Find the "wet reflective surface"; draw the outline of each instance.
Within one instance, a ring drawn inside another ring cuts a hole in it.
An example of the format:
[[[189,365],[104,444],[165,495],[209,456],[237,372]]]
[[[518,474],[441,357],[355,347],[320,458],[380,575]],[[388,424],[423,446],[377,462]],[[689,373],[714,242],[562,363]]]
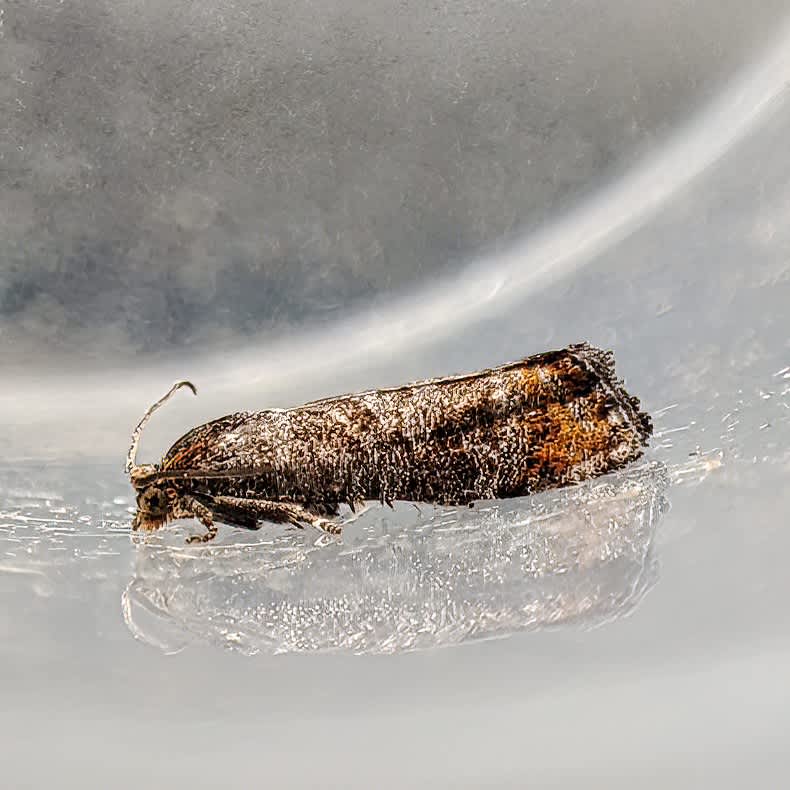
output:
[[[247,654],[301,652],[391,653],[448,646],[569,623],[588,627],[614,620],[632,610],[658,577],[652,549],[656,528],[667,505],[664,495],[671,475],[663,464],[653,463],[559,493],[456,510],[399,503],[393,511],[375,504],[353,516],[348,512],[342,539],[271,525],[257,533],[228,529],[209,547],[186,545],[183,529],[175,527],[133,541],[133,571],[120,599],[125,623],[134,637],[169,654],[201,641]],[[2,572],[41,599],[81,594],[81,586],[103,580],[115,587],[129,563],[129,509],[123,496],[100,500],[90,496],[77,506],[68,502],[80,496],[82,473],[63,469],[56,473],[35,468],[4,473],[5,509],[1,512]],[[697,460],[674,472],[675,481],[719,468],[719,456]],[[41,489],[41,481],[48,479],[52,490]]]
[[[619,617],[637,604],[652,580],[650,550],[662,506],[665,472],[658,467],[626,476],[609,485],[586,486],[559,501],[515,500],[496,505],[415,516],[416,507],[403,504],[390,516],[376,506],[346,526],[343,539],[330,546],[308,534],[232,543],[195,552],[179,547],[148,546],[137,551],[134,576],[124,593],[125,623],[140,640],[170,651],[196,638],[250,654],[259,652],[344,651],[359,653],[388,653],[445,646],[568,622],[592,624]],[[163,630],[176,632],[172,637],[157,635]]]
[[[267,774],[294,786],[320,783],[327,769],[361,787],[374,779],[393,741],[410,742],[415,721],[450,734],[474,750],[459,759],[465,770],[489,771],[504,786],[522,770],[510,758],[492,768],[502,752],[522,744],[519,727],[531,730],[530,760],[542,777],[576,781],[550,743],[562,731],[598,778],[642,776],[639,766],[657,752],[668,756],[659,783],[697,766],[696,756],[670,761],[668,755],[690,748],[710,758],[725,732],[739,761],[759,747],[766,782],[782,768],[786,709],[785,660],[787,457],[743,458],[730,448],[692,457],[678,466],[655,462],[574,489],[458,512],[398,505],[393,513],[374,506],[347,525],[343,542],[324,544],[309,532],[222,530],[215,547],[185,546],[188,523],[134,544],[128,533],[131,497],[114,467],[30,465],[2,472],[4,505],[0,518],[3,650],[6,708],[16,723],[5,734],[16,771],[37,786],[54,777],[48,764],[35,764],[33,730],[50,740],[51,763],[96,786],[116,779],[123,764],[123,787],[173,772],[205,787],[233,776],[240,783],[257,775],[257,743],[266,734]],[[720,434],[747,446],[752,410],[741,408],[739,426],[732,415],[716,415]],[[413,762],[392,771],[399,781],[420,781],[435,765],[431,750],[418,748]],[[293,765],[292,730],[318,728],[305,746],[321,765]],[[611,768],[610,738],[629,739],[634,772]],[[691,724],[676,726],[678,709],[702,721],[718,720],[716,732],[700,738]],[[212,755],[210,768],[190,769],[195,748]],[[630,714],[636,705],[651,711],[635,734]],[[344,764],[348,737],[360,751],[352,770]],[[481,715],[493,723],[491,735],[474,734]],[[790,423],[774,423],[786,442]],[[264,654],[294,651],[311,654],[303,657]],[[659,414],[659,433],[673,430]],[[479,638],[510,636],[475,646]],[[787,410],[787,392],[776,408]]]

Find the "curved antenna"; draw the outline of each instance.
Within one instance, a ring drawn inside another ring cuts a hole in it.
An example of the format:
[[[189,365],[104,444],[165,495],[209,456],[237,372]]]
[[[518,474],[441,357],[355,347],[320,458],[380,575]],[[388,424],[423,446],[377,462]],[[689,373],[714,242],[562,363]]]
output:
[[[131,439],[131,444],[127,456],[125,468],[125,473],[129,474],[136,465],[136,455],[141,434],[145,426],[153,413],[162,405],[178,390],[183,387],[188,387],[192,391],[194,395],[197,395],[196,387],[189,381],[183,380],[175,383],[168,392],[148,408],[134,430]]]

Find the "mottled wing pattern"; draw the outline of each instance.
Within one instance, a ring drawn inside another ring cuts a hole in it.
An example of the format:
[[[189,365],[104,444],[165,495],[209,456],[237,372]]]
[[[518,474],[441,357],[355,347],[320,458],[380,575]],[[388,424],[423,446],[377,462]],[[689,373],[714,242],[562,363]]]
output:
[[[235,473],[254,474],[260,461],[266,434],[260,430],[262,421],[269,412],[256,413],[244,412],[237,412],[197,427],[191,430],[175,442],[163,458],[161,465],[163,471],[187,471],[206,474],[225,473],[232,469]],[[244,434],[258,446],[254,457],[247,457],[243,452]],[[254,438],[249,435],[254,432]]]
[[[209,492],[232,491],[237,496],[273,497],[303,503],[321,512],[335,512],[338,502],[402,499],[450,504],[521,495],[580,481],[620,467],[640,456],[652,429],[649,417],[639,409],[639,401],[628,394],[615,376],[612,355],[585,344],[531,357],[519,362],[467,376],[421,382],[398,388],[330,398],[289,410],[233,414],[194,429],[176,442],[163,459],[162,471],[192,477]]]

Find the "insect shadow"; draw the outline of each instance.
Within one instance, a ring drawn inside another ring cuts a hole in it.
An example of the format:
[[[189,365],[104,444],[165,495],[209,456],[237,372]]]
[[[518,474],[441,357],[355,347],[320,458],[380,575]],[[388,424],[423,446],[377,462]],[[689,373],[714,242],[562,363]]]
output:
[[[343,541],[318,547],[311,532],[246,535],[231,532],[211,546],[185,547],[181,536],[163,533],[138,546],[134,574],[122,596],[125,623],[136,638],[166,652],[175,652],[196,641],[247,654],[305,652],[393,653],[434,648],[565,625],[592,627],[616,620],[634,609],[658,578],[653,546],[656,528],[668,505],[665,496],[669,478],[665,465],[652,462],[569,489],[469,508],[448,509],[396,504],[395,510],[373,506],[345,527]]]

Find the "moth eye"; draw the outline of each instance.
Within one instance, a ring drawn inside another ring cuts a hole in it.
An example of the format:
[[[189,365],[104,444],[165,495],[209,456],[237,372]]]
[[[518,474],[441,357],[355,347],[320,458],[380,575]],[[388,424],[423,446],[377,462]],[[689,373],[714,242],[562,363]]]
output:
[[[149,488],[142,495],[139,501],[142,508],[149,513],[153,513],[166,510],[167,504],[167,498],[165,494],[161,489]]]

